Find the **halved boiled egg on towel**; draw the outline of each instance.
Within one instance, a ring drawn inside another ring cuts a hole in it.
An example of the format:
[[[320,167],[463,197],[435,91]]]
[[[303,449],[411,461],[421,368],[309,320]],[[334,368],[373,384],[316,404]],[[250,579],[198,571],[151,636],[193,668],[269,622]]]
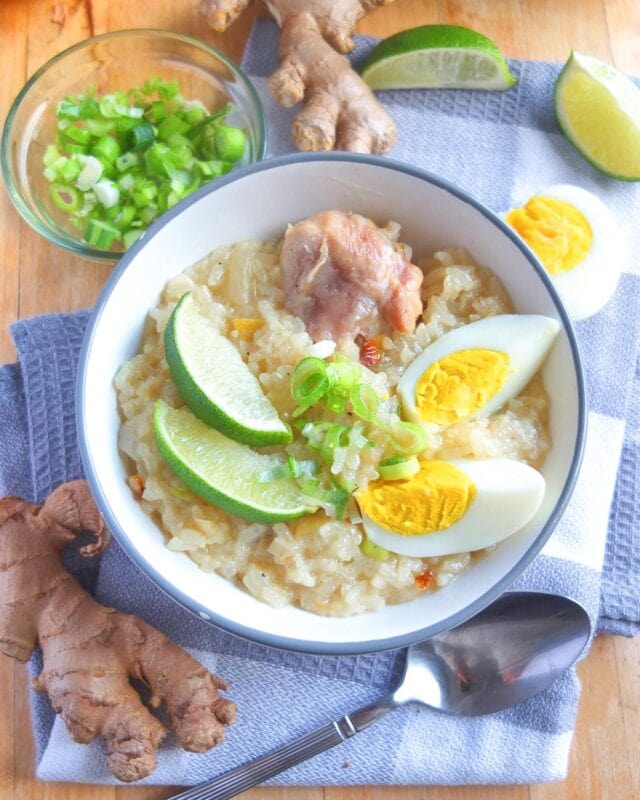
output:
[[[525,526],[537,512],[545,492],[545,480],[538,471],[521,462],[503,458],[496,459],[420,460],[420,471],[406,480],[377,480],[369,483],[366,489],[356,495],[367,536],[372,543],[392,552],[413,557],[434,557],[477,550],[496,544]]]
[[[539,195],[531,197],[523,207],[510,210],[505,216],[507,222],[535,253],[545,268],[572,318],[577,321],[590,317],[601,309],[613,295],[621,272],[626,250],[621,229],[612,213],[600,199],[584,189],[569,185],[556,185],[541,191]]]
[[[406,417],[414,421],[443,427],[454,424],[462,420],[489,416],[522,391],[540,367],[559,330],[559,323],[551,317],[524,314],[488,317],[449,331],[424,350],[408,367],[397,385],[397,389]]]

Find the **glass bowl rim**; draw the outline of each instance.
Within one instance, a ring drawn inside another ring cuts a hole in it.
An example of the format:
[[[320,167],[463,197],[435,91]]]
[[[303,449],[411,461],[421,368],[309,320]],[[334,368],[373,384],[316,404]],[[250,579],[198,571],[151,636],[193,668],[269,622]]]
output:
[[[23,199],[22,193],[12,177],[9,141],[15,117],[24,99],[41,77],[53,66],[74,52],[87,48],[98,42],[134,35],[144,35],[180,41],[204,51],[222,61],[241,82],[258,114],[259,136],[256,161],[264,159],[267,148],[267,131],[263,105],[255,88],[242,68],[228,56],[217,48],[189,35],[160,28],[131,28],[108,32],[82,40],[61,51],[47,61],[33,73],[12,102],[4,124],[0,144],[0,159],[3,178],[9,195],[16,209],[27,223],[43,237],[66,250],[88,259],[106,262],[117,262],[125,253],[100,250],[70,236],[63,236],[47,225],[33,212],[30,204]]]

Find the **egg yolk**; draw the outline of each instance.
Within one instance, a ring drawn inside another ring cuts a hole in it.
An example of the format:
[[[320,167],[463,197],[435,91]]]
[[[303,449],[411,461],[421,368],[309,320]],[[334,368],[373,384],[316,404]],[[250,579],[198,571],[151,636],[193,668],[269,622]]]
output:
[[[406,536],[430,533],[448,528],[464,515],[476,495],[475,485],[463,471],[445,461],[431,460],[421,460],[420,471],[409,479],[396,481],[377,480],[370,483],[366,489],[358,494],[358,502],[363,513],[383,528]]]
[[[593,241],[592,229],[588,221],[580,211],[568,202],[553,198],[541,196],[535,196],[528,201],[524,207],[510,211],[506,218],[508,222],[535,252],[549,273],[558,274],[572,270],[585,259],[591,249]]]
[[[509,372],[509,358],[505,352],[475,348],[455,352],[433,363],[423,374],[416,385],[415,396],[415,404],[423,421],[441,425],[450,425],[475,414],[503,387]]]

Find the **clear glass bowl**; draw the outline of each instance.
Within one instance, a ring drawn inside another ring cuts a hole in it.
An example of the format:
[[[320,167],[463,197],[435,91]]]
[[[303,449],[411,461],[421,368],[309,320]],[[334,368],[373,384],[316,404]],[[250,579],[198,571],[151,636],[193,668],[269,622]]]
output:
[[[241,166],[263,159],[266,149],[266,128],[261,102],[251,83],[237,65],[221,52],[193,38],[164,30],[142,29],[119,31],[88,39],[58,54],[35,73],[16,98],[5,122],[1,145],[2,172],[11,198],[20,214],[38,232],[52,242],[80,256],[103,261],[118,261],[123,252],[99,250],[81,240],[81,232],[70,223],[67,215],[54,204],[43,171],[43,157],[47,146],[55,141],[57,103],[67,95],[81,94],[95,85],[96,95],[102,95],[140,85],[152,75],[168,80],[178,80],[185,98],[201,100],[211,112],[231,102],[234,110],[228,117],[229,124],[243,128],[247,135],[247,145]]]

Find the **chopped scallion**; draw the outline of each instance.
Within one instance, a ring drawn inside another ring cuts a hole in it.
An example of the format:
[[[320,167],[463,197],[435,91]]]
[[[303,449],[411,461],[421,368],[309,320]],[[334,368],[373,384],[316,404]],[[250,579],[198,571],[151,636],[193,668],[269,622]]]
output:
[[[95,219],[90,221],[88,226],[85,231],[84,236],[85,241],[94,246],[101,249],[107,249],[111,247],[115,240],[120,238],[120,232],[114,226],[102,221],[98,219]]]
[[[50,187],[50,192],[55,205],[62,210],[66,212],[73,212],[79,209],[82,203],[80,192],[75,188],[53,183]]]
[[[420,425],[416,423],[398,421],[391,424],[389,430],[392,446],[399,452],[409,455],[415,455],[424,451],[428,445],[428,437],[424,428]]]
[[[365,421],[370,422],[374,421],[378,411],[379,403],[379,398],[373,387],[368,384],[362,383],[358,383],[351,387],[350,394],[350,398],[353,410],[355,414]]]
[[[215,147],[219,158],[223,160],[236,161],[240,160],[244,153],[246,137],[244,131],[240,128],[223,125],[217,125],[215,132]]]
[[[134,151],[139,151],[146,150],[155,141],[156,135],[156,129],[151,123],[143,122],[136,125],[132,128],[130,133],[132,138],[133,146]]]
[[[325,362],[315,357],[310,356],[303,359],[296,366],[291,377],[291,394],[300,407],[294,412],[294,416],[298,416],[298,411],[302,412],[307,408],[320,400],[330,387],[330,381]]]
[[[379,476],[384,480],[397,480],[406,479],[411,477],[419,472],[420,468],[419,462],[415,455],[408,458],[398,457],[394,457],[381,461],[378,467]]]
[[[360,545],[361,552],[366,556],[381,561],[386,561],[391,554],[388,550],[374,543],[365,536]]]
[[[245,135],[241,129],[225,125],[225,119],[231,110],[229,104],[210,115],[199,99],[187,100],[181,95],[179,83],[152,76],[142,86],[97,97],[93,87],[83,94],[66,97],[57,104],[55,142],[47,146],[43,159],[44,176],[50,182],[52,199],[56,206],[70,214],[70,223],[85,232],[85,240],[94,246],[108,249],[114,245],[129,247],[152,220],[208,181],[227,173],[244,155]]]

